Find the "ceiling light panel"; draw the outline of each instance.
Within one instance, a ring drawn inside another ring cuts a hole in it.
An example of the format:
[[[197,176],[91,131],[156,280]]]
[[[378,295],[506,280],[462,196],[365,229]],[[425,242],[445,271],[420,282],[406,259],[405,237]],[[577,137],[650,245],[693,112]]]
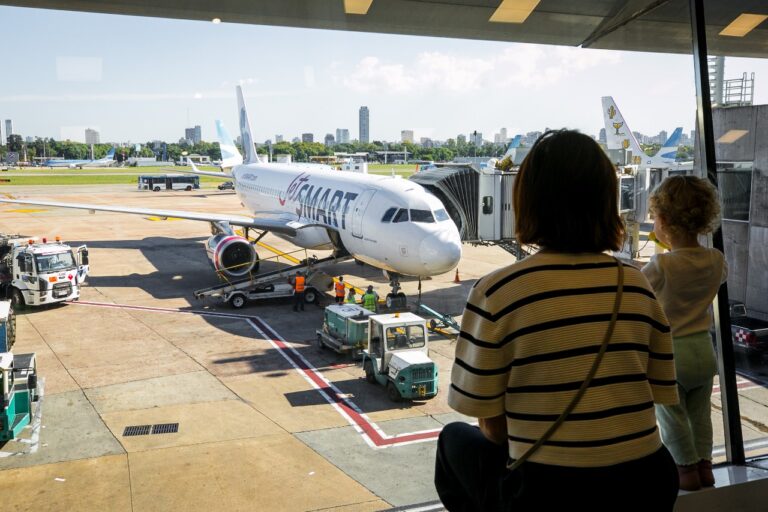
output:
[[[765,20],[768,16],[768,15],[742,13],[719,33],[719,35],[737,37],[743,37],[750,32]]]
[[[490,18],[489,22],[508,23],[523,23],[540,2],[540,0],[503,0],[499,6]]]
[[[344,0],[344,5],[345,13],[349,14],[364,15],[368,12],[373,0]]]

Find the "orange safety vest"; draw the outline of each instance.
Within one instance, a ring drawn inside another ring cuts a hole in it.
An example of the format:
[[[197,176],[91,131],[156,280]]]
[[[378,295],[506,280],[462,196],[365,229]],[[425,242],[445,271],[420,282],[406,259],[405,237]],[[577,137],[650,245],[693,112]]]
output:
[[[335,293],[336,297],[344,297],[345,293],[345,287],[343,283],[341,282],[336,282],[335,285]]]
[[[294,290],[297,292],[303,292],[305,289],[305,277],[303,276],[297,276],[295,277],[295,281]]]

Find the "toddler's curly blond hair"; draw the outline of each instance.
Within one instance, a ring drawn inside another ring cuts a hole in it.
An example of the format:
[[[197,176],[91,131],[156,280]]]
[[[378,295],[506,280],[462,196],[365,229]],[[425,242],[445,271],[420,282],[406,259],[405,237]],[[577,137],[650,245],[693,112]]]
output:
[[[719,224],[720,206],[716,190],[708,180],[692,176],[670,176],[663,181],[652,193],[649,200],[649,210],[655,216],[660,216],[663,220],[666,230],[675,236],[686,235],[699,235],[708,233],[716,230]]]

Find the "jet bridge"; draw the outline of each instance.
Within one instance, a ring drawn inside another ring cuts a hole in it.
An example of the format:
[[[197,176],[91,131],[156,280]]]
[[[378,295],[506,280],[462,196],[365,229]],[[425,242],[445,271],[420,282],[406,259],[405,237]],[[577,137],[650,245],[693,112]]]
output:
[[[480,169],[470,164],[447,165],[423,170],[413,175],[409,179],[423,186],[442,201],[447,211],[459,229],[462,241],[475,245],[498,245],[519,258],[523,257],[528,253],[515,241],[514,216],[512,204],[512,190],[516,173],[499,171],[494,169]]]

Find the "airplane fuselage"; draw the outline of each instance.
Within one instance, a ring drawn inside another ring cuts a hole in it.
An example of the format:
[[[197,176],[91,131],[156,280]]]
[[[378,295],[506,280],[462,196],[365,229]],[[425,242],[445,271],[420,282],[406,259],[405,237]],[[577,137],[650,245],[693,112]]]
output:
[[[417,184],[400,178],[352,173],[296,164],[264,164],[238,165],[231,170],[236,192],[242,204],[257,217],[270,217],[282,219],[299,227],[296,236],[278,235],[300,247],[321,249],[342,245],[355,259],[394,273],[419,276],[430,276],[450,271],[457,265],[461,255],[461,243],[457,228],[447,215],[441,201]]]

